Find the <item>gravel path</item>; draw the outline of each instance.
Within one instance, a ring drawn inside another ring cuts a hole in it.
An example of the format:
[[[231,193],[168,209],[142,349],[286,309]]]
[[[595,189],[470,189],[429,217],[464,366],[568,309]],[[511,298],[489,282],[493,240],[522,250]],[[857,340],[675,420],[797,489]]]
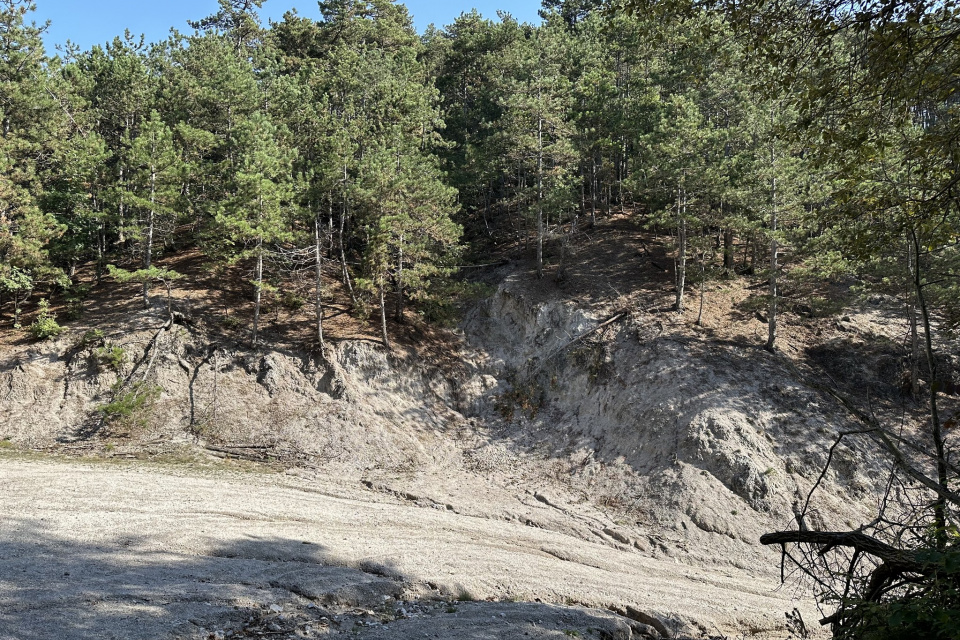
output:
[[[203,470],[143,463],[116,464],[71,462],[0,455],[0,640],[119,638],[323,637],[348,632],[371,638],[473,638],[634,637],[652,629],[601,610],[553,605],[580,605],[649,615],[675,630],[739,636],[752,630],[774,639],[783,614],[798,605],[769,578],[759,578],[731,569],[707,569],[661,560],[521,524],[402,504],[359,486],[323,484],[290,476]],[[806,621],[815,620],[816,613],[801,605]],[[438,598],[483,601],[450,604]]]

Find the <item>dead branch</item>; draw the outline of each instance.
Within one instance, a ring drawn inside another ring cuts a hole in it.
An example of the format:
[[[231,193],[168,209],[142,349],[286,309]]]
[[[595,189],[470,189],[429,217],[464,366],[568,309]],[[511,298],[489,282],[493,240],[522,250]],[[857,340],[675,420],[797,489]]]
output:
[[[873,556],[903,573],[925,573],[930,571],[930,567],[918,561],[912,553],[901,550],[860,532],[838,532],[798,531],[777,532],[763,535],[760,539],[761,544],[767,545],[795,543],[803,543],[823,545],[818,553],[822,556],[837,547],[847,547]]]

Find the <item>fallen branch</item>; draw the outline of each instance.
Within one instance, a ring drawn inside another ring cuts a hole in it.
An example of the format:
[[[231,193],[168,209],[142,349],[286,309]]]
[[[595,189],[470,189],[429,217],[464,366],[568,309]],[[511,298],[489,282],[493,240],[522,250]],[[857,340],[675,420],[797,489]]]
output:
[[[628,315],[629,311],[621,311],[600,324],[596,327],[584,333],[572,341],[559,348],[556,353],[561,352],[581,342],[590,336],[615,323],[621,320]]]
[[[896,548],[860,532],[826,532],[803,530],[777,532],[763,535],[760,539],[761,544],[768,545],[794,543],[804,543],[824,545],[818,553],[822,556],[837,547],[848,547],[873,556],[891,566],[910,573],[923,573],[930,570],[927,566],[917,560],[913,554]]]

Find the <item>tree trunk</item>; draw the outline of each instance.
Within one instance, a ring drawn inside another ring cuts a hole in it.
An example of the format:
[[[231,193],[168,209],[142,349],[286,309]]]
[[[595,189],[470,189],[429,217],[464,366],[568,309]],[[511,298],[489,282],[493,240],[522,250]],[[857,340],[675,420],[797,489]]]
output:
[[[931,430],[934,443],[937,466],[938,483],[941,488],[947,489],[948,472],[943,435],[938,406],[938,394],[936,358],[932,344],[931,320],[925,297],[923,280],[921,276],[921,246],[916,230],[911,229],[914,258],[914,266],[912,278],[924,334],[924,347],[930,375],[929,397],[931,416]],[[938,550],[945,550],[948,540],[946,499],[939,495],[933,504],[935,525],[936,529],[934,533]]]
[[[103,274],[105,269],[106,237],[104,226],[101,222],[98,227],[97,236],[97,254],[96,277],[96,283],[97,285],[101,284]]]
[[[20,322],[20,318],[22,311],[22,302],[19,293],[15,291],[13,294],[14,304],[14,317],[13,328],[18,329],[21,327]]]
[[[597,164],[595,156],[591,158],[592,167],[591,188],[591,228],[596,225],[597,200],[598,196],[597,181]]]
[[[779,247],[777,238],[778,226],[778,216],[776,184],[776,166],[775,139],[772,138],[770,151],[771,165],[771,230],[770,253],[770,277],[769,290],[770,300],[768,322],[768,338],[764,349],[773,352],[777,335],[778,291],[778,271],[779,267],[778,252]],[[771,111],[771,125],[773,125],[773,116]]]
[[[321,223],[320,214],[318,213],[315,219],[315,237],[314,254],[315,264],[315,307],[317,334],[321,352],[325,353],[325,345],[323,329],[323,307],[322,296],[323,292],[322,269],[322,248]]]
[[[403,278],[404,262],[403,247],[404,237],[401,233],[399,241],[399,245],[398,266],[396,288],[397,299],[395,309],[395,319],[399,322],[403,321],[404,305],[404,291]]]
[[[120,197],[118,205],[118,242],[120,245],[122,251],[122,246],[125,242],[125,234],[124,230],[125,220],[124,184],[124,167],[121,165],[119,169],[119,177],[118,184],[120,188]]]
[[[700,263],[700,270],[701,274],[699,286],[699,308],[698,317],[696,323],[697,326],[702,326],[702,321],[705,299],[705,257],[703,252],[701,252],[699,257]]]
[[[731,273],[735,270],[734,257],[734,234],[732,230],[728,228],[723,230],[723,262],[724,270]]]
[[[537,277],[543,279],[543,244],[544,236],[543,213],[543,167],[544,163],[543,152],[543,121],[542,117],[538,117],[538,132],[537,187],[538,191],[537,214]]]
[[[686,270],[687,254],[687,226],[686,217],[687,199],[685,190],[682,189],[678,191],[678,211],[679,217],[677,231],[678,250],[677,254],[675,271],[676,283],[676,309],[678,314],[682,316],[684,309],[684,297]]]
[[[618,194],[620,213],[625,213],[625,204],[623,184],[626,174],[627,164],[627,145],[625,137],[621,137],[622,146],[621,149],[622,154],[619,161],[618,174]]]
[[[261,312],[262,288],[263,263],[262,238],[258,240],[257,258],[255,280],[255,304],[253,328],[253,336],[252,343],[254,348],[258,346],[259,327],[259,323]]]
[[[261,229],[257,239],[257,257],[255,279],[255,304],[253,330],[253,338],[252,343],[254,348],[258,346],[259,328],[259,323],[261,312],[263,269],[263,234]],[[262,224],[263,212],[263,197],[261,193],[259,200],[258,226]]]
[[[151,193],[150,197],[151,205],[148,215],[147,229],[143,259],[143,267],[146,271],[151,267],[152,261],[152,249],[154,232],[155,216],[155,194],[156,172],[154,168],[151,173]],[[142,293],[144,308],[150,308],[149,292],[150,286],[150,280],[145,277],[142,288]]]
[[[910,291],[908,298],[908,312],[911,334],[910,371],[910,388],[911,396],[915,399],[919,397],[919,355],[920,347],[917,322],[917,300],[915,291]],[[914,270],[914,253],[912,244],[908,243],[908,270],[911,276],[911,285],[912,283]]]
[[[379,299],[381,315],[381,322],[382,338],[384,346],[389,350],[391,347],[388,335],[387,326],[387,316],[385,304],[385,287],[382,283],[379,288]]]
[[[343,202],[339,230],[339,238],[340,258],[344,283],[347,288],[350,295],[353,306],[357,307],[357,298],[351,280],[345,252],[345,226],[348,213],[348,198],[344,187],[343,198]],[[344,164],[344,179],[346,182],[347,176],[347,168]]]

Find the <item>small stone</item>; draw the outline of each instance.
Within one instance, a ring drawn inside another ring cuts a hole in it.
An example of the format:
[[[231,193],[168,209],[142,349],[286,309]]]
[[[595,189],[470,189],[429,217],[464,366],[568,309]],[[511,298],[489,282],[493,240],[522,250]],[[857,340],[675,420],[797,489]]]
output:
[[[271,604],[269,608],[272,612],[277,613],[282,613],[283,611],[283,607],[277,604]]]

